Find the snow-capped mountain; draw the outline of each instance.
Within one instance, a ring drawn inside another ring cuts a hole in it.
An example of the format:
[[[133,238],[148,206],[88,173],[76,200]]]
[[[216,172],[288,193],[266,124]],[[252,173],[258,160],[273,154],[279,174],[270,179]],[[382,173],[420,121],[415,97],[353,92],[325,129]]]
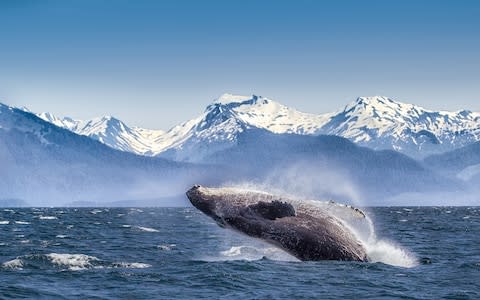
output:
[[[361,97],[333,115],[329,122],[322,125],[318,133],[342,136],[358,144],[375,149],[393,149],[417,158],[458,148],[480,140],[480,114],[465,110],[456,112],[438,111],[431,111],[418,106],[398,102],[386,97],[374,96],[376,97]]]
[[[336,112],[317,115],[301,112],[261,96],[241,96],[224,94],[209,105],[200,116],[176,126],[166,132],[129,127],[115,118],[108,117],[87,121],[77,121],[70,118],[61,119],[49,114],[39,114],[43,119],[82,135],[87,135],[116,149],[151,156],[157,155],[181,161],[200,161],[205,157],[217,151],[226,149],[236,144],[238,134],[249,128],[261,128],[277,134],[328,135],[335,135],[347,138],[358,144],[375,149],[393,149],[417,158],[452,150],[480,140],[480,114],[464,110],[459,112],[431,111],[415,105],[398,102],[386,97],[360,97]]]
[[[39,117],[60,127],[68,129],[78,134],[88,136],[113,148],[138,154],[152,156],[159,155],[181,161],[196,161],[213,152],[227,148],[235,144],[237,134],[248,128],[254,127],[263,128],[275,133],[315,134],[318,129],[318,124],[323,124],[329,119],[329,115],[318,115],[303,113],[261,96],[239,96],[228,94],[224,94],[209,105],[199,117],[180,124],[165,132],[158,130],[151,130],[135,127],[131,128],[119,120],[112,117],[106,117],[85,121],[75,120],[68,117],[60,118],[48,113],[37,114]]]
[[[264,129],[277,134],[291,133],[298,134],[315,134],[318,130],[319,124],[323,124],[330,119],[329,115],[318,115],[303,113],[266,98],[254,95],[249,97],[224,94],[207,107],[203,114],[196,118],[174,127],[158,140],[162,146],[158,148],[158,154],[164,157],[182,161],[200,161],[205,157],[213,153],[230,147],[236,144],[238,135],[247,129],[252,128]]]
[[[68,117],[60,118],[52,114],[43,112],[37,115],[42,119],[60,127],[70,130],[80,135],[84,135],[99,141],[115,149],[123,151],[130,152],[141,155],[152,156],[156,153],[152,152],[156,145],[155,141],[158,137],[162,136],[165,132],[161,130],[152,130],[136,127],[130,127],[121,121],[111,116],[106,116],[85,121],[77,120]]]
[[[170,161],[162,158],[141,156],[116,150],[90,138],[76,134],[45,121],[35,115],[24,110],[10,107],[0,103],[0,202],[9,205],[21,202],[12,203],[9,199],[23,199],[31,205],[40,206],[60,205],[66,201],[86,200],[100,203],[114,199],[124,200],[139,199],[156,199],[160,196],[182,194],[185,189],[200,179],[208,181],[210,174],[221,174],[222,170],[214,170],[208,166],[197,167],[191,164]],[[218,177],[225,178],[225,174]]]

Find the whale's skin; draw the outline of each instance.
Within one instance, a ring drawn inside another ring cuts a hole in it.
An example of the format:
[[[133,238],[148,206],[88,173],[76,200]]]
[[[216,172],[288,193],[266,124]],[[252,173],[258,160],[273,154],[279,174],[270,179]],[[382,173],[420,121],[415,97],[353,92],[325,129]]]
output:
[[[368,260],[365,248],[361,243],[343,222],[325,210],[312,204],[266,193],[228,188],[210,188],[194,185],[186,194],[192,205],[215,220],[220,226],[230,228],[250,236],[264,240],[281,248],[302,261],[334,260],[353,261],[360,261],[364,262]]]

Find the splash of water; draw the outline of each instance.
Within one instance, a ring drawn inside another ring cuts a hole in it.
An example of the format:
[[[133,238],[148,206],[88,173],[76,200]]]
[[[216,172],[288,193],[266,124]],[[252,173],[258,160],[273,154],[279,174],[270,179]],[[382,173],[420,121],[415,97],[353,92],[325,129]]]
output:
[[[418,265],[418,260],[413,253],[392,241],[378,238],[375,232],[375,227],[372,219],[366,214],[364,220],[365,226],[353,226],[347,221],[343,219],[342,220],[345,224],[354,234],[357,238],[365,247],[369,261],[374,263],[378,262],[394,266],[410,268]]]
[[[229,249],[224,251],[221,251],[218,260],[245,260],[249,261],[258,260],[266,258],[271,260],[284,261],[298,261],[298,259],[279,249],[275,247],[266,247],[244,246],[234,246]]]

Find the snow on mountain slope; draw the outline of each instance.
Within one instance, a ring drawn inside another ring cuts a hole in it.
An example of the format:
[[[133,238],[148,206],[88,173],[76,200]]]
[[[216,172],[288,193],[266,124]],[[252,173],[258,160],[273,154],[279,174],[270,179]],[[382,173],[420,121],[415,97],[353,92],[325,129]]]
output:
[[[315,134],[321,125],[329,120],[331,114],[318,115],[303,113],[263,97],[254,95],[250,97],[224,94],[207,107],[203,114],[197,118],[181,124],[173,128],[157,140],[159,147],[155,149],[156,153],[167,158],[184,161],[200,161],[204,156],[229,147],[236,143],[237,135],[252,127],[265,129],[275,133]]]
[[[198,117],[178,125],[166,132],[159,130],[150,130],[135,127],[131,128],[119,120],[112,117],[98,118],[86,121],[75,120],[67,117],[60,118],[48,113],[37,114],[39,117],[60,127],[68,129],[78,134],[88,136],[116,149],[151,156],[161,154],[172,159],[190,161],[196,161],[205,155],[225,148],[235,144],[236,135],[247,128],[254,127],[263,128],[276,133],[314,134],[322,124],[329,120],[329,114],[317,115],[300,112],[260,96],[240,96],[228,94],[224,94],[207,107],[205,111]]]
[[[249,128],[260,128],[279,134],[289,133],[313,135],[324,134],[345,137],[356,143],[375,149],[393,149],[417,158],[458,148],[480,140],[480,114],[464,110],[459,112],[431,111],[415,105],[397,102],[386,97],[377,96],[371,97],[360,97],[337,112],[317,115],[300,112],[269,99],[259,96],[248,97],[225,94],[209,105],[201,116],[175,127],[157,140],[158,147],[153,152],[173,159],[198,161],[206,154],[227,148],[235,144],[237,135]]]
[[[150,156],[155,155],[151,151],[156,145],[152,143],[165,132],[161,130],[152,130],[135,127],[129,127],[121,121],[111,116],[106,116],[85,121],[77,120],[67,117],[61,118],[49,113],[41,113],[36,115],[44,120],[58,126],[72,131],[78,134],[87,136],[99,141],[115,149],[138,154]]]
[[[240,97],[228,94],[224,94],[211,105],[206,110],[212,109],[218,106],[235,111],[239,119],[255,127],[266,129],[274,133],[315,134],[319,127],[329,120],[332,114],[317,115],[300,112],[269,99],[259,96],[253,96],[249,98],[243,96],[243,101],[235,101]]]
[[[386,97],[377,96],[371,97],[360,97],[336,112],[317,115],[301,112],[261,96],[243,96],[224,94],[209,105],[200,116],[176,126],[166,132],[129,127],[115,118],[107,117],[86,121],[80,121],[67,118],[62,119],[45,113],[38,115],[43,119],[82,135],[86,135],[102,142],[116,149],[152,156],[158,155],[180,161],[200,161],[204,156],[235,145],[238,135],[250,128],[261,128],[277,134],[288,133],[310,135],[324,134],[341,136],[362,145],[376,149],[393,149],[417,158],[452,150],[480,140],[480,114],[464,110],[459,112],[431,111],[418,106],[398,102]]]
[[[415,157],[423,157],[433,153],[438,153],[451,150],[474,142],[480,139],[480,114],[464,110],[458,112],[432,111],[410,104],[401,103],[385,97],[376,96],[374,97],[361,97],[349,104],[342,110],[336,113],[334,117],[327,123],[323,125],[319,133],[342,136],[362,145],[377,149],[393,149]]]
[[[45,121],[35,115],[24,110],[13,108],[0,103],[0,201],[12,205],[8,199],[21,199],[35,206],[61,205],[67,201],[82,201],[86,200],[101,203],[112,199],[129,200],[153,199],[161,195],[176,195],[199,179],[215,182],[216,178],[209,179],[210,174],[215,174],[221,178],[228,178],[222,171],[206,166],[197,166],[175,162],[156,157],[144,157],[116,150],[90,138],[76,134]],[[130,202],[132,207],[136,202]]]

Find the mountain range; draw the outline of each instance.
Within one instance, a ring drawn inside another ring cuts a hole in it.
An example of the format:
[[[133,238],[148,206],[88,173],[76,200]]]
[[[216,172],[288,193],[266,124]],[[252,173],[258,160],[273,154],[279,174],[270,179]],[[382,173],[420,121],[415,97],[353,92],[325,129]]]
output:
[[[480,181],[480,143],[478,139],[478,113],[466,111],[454,112],[433,112],[412,105],[399,103],[385,97],[361,97],[337,112],[319,115],[303,113],[261,96],[244,97],[226,94],[212,102],[199,117],[164,131],[129,127],[118,119],[107,117],[84,121],[67,118],[59,118],[49,113],[34,114],[25,109],[19,109],[0,104],[0,202],[25,205],[108,205],[116,202],[126,206],[141,203],[170,203],[168,199],[183,199],[184,189],[195,183],[210,185],[245,185],[256,188],[279,191],[302,197],[339,200],[343,202],[369,205],[412,204],[411,197],[405,201],[395,197],[402,195],[436,193],[458,195],[462,193],[477,194]]]
[[[0,104],[0,203],[8,202],[12,204],[19,203],[41,206],[62,205],[76,201],[87,201],[98,203],[113,201],[154,199],[172,195],[176,196],[200,179],[213,183],[217,183],[210,174],[221,174],[221,170],[208,166],[196,166],[191,164],[172,161],[157,157],[149,157],[116,150],[88,137],[79,135],[40,119],[34,114]]]
[[[319,114],[304,113],[261,96],[241,96],[225,94],[206,107],[205,111],[198,117],[180,124],[167,131],[142,129],[137,127],[130,127],[118,119],[109,116],[85,121],[75,120],[69,117],[60,118],[48,113],[37,114],[40,118],[81,135],[88,136],[116,149],[142,155],[163,157],[179,161],[201,162],[203,158],[216,152],[234,146],[239,134],[248,128],[260,128],[276,134],[290,133],[304,135],[334,135],[346,138],[357,144],[377,150],[391,149],[418,159],[434,154],[447,152],[470,144],[480,140],[480,113],[464,110],[455,112],[431,111],[415,105],[398,102],[386,97],[377,96],[371,97],[360,97],[343,108],[331,113]]]

